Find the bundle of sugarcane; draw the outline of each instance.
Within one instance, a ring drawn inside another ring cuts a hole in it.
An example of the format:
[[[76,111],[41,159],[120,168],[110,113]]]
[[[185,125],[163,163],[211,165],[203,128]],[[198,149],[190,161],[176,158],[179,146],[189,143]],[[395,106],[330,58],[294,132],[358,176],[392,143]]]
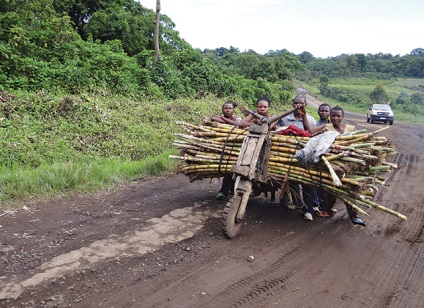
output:
[[[306,164],[297,160],[294,155],[305,146],[311,137],[285,136],[269,131],[270,149],[268,168],[268,175],[273,184],[282,187],[288,187],[287,181],[317,187],[335,195],[362,213],[367,214],[361,207],[374,207],[406,220],[405,216],[375,203],[370,200],[378,189],[377,185],[384,185],[385,179],[381,172],[386,172],[393,168],[397,168],[395,164],[386,161],[387,154],[395,152],[389,140],[384,137],[375,135],[389,127],[387,126],[375,132],[369,133],[364,130],[358,130],[348,136],[338,135],[332,144],[327,153],[323,154],[320,161],[314,164]],[[174,145],[181,150],[180,156],[171,155],[170,158],[183,160],[177,171],[188,175],[191,181],[207,178],[215,178],[231,172],[232,165],[236,164],[244,138],[248,134],[248,130],[229,125],[212,122],[206,122],[202,125],[196,125],[183,122],[176,122],[183,128],[186,133],[178,133]]]

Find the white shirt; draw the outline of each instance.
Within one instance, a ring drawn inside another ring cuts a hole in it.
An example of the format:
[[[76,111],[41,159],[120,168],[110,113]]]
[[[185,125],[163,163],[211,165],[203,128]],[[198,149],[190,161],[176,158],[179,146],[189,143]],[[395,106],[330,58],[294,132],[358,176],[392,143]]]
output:
[[[278,121],[276,127],[285,126],[293,125],[303,130],[305,130],[302,117],[298,120],[295,118],[294,113],[292,113],[283,118]],[[312,127],[316,126],[316,122],[314,118],[311,116],[307,114],[306,114],[309,124]]]

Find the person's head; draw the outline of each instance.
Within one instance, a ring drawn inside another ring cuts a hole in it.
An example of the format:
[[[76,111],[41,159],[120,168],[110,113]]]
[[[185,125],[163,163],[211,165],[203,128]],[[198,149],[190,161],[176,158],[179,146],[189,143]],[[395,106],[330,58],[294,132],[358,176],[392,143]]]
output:
[[[320,105],[318,109],[318,114],[321,120],[322,119],[323,121],[327,121],[330,115],[330,112],[331,108],[329,104],[325,103],[324,103]]]
[[[307,103],[306,100],[306,96],[302,95],[298,95],[293,99],[292,103],[293,107],[299,107],[303,105],[305,105],[305,107]]]
[[[268,98],[264,97],[262,97],[258,99],[256,103],[257,109],[257,113],[263,116],[268,116],[270,106],[270,102]]]
[[[224,116],[224,117],[229,118],[233,115],[234,109],[234,104],[230,101],[226,101],[222,106],[222,112]]]
[[[330,112],[330,119],[332,124],[338,126],[340,125],[344,117],[344,111],[341,107],[337,106],[336,106],[332,108]]]
[[[306,107],[306,96],[302,95],[298,95],[293,99],[292,103],[293,107],[297,109],[295,112],[295,114],[299,114],[299,112],[298,110],[302,107]]]

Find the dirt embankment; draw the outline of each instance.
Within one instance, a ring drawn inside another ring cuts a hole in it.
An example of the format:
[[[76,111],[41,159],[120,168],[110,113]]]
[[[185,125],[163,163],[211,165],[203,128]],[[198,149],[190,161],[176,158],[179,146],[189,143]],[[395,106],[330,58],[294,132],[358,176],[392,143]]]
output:
[[[424,126],[397,123],[381,134],[391,139],[398,152],[392,159],[400,167],[388,175],[387,185],[380,188],[375,201],[409,216],[407,222],[369,208],[366,227],[355,226],[348,221],[344,207],[339,204],[336,216],[330,219],[316,217],[312,222],[303,221],[299,212],[282,207],[272,207],[265,197],[252,197],[248,204],[246,225],[242,234],[231,241],[222,236],[220,219],[224,203],[214,199],[220,185],[216,180],[191,183],[182,175],[136,181],[113,192],[104,192],[49,201],[13,210],[0,210],[0,307],[275,307],[421,307],[424,300],[424,207],[424,192],[422,185],[424,170]],[[356,116],[349,114],[346,119],[348,123],[373,131],[382,126],[367,124],[365,115]]]

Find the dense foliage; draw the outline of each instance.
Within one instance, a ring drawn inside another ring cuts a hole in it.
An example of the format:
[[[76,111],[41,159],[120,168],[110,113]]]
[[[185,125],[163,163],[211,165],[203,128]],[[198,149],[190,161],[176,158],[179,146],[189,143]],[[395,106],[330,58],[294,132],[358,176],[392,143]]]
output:
[[[424,78],[424,49],[418,48],[404,56],[385,54],[363,54],[343,55],[326,59],[316,58],[306,51],[297,56],[285,49],[274,51],[261,55],[252,50],[241,52],[235,47],[226,48],[222,47],[212,50],[193,50],[189,43],[185,42],[174,29],[175,25],[167,15],[161,15],[160,34],[160,61],[153,63],[154,48],[153,35],[155,15],[153,11],[145,8],[134,0],[100,0],[93,1],[71,0],[6,0],[0,6],[0,90],[16,90],[37,91],[42,89],[51,92],[74,94],[89,93],[115,94],[148,98],[174,99],[181,97],[199,97],[209,94],[253,103],[258,97],[266,95],[274,102],[287,103],[294,94],[293,79],[297,78],[306,81],[319,78],[353,77],[387,79],[394,77]],[[327,87],[327,83],[322,83],[323,94],[358,104],[362,99],[354,94]]]
[[[379,53],[380,54],[349,54],[345,54],[335,57],[326,58],[326,59],[310,57],[306,60],[307,76],[304,77],[317,77],[324,76],[333,78],[344,77],[366,77],[371,78],[386,79],[394,77],[417,78],[424,78],[424,49],[420,48],[416,48],[409,54],[404,56]]]
[[[292,79],[296,70],[301,68],[299,60],[294,56],[286,55],[274,61],[269,66],[282,68],[274,73],[258,64],[253,71],[247,72],[246,68],[251,68],[248,58],[250,54],[238,53],[236,59],[228,59],[229,63],[241,69],[241,71],[222,70],[222,67],[185,42],[174,29],[175,25],[167,15],[161,15],[160,34],[160,58],[156,64],[153,60],[153,34],[155,16],[154,12],[141,6],[136,0],[106,0],[100,1],[36,0],[32,1],[8,0],[0,4],[0,90],[14,90],[37,91],[41,89],[57,93],[79,94],[88,92],[142,97],[151,99],[158,98],[171,99],[212,94],[218,97],[230,97],[252,103],[260,96],[268,95],[275,102],[287,102],[294,95]],[[262,61],[269,62],[265,57],[255,54],[252,59],[258,58]]]

